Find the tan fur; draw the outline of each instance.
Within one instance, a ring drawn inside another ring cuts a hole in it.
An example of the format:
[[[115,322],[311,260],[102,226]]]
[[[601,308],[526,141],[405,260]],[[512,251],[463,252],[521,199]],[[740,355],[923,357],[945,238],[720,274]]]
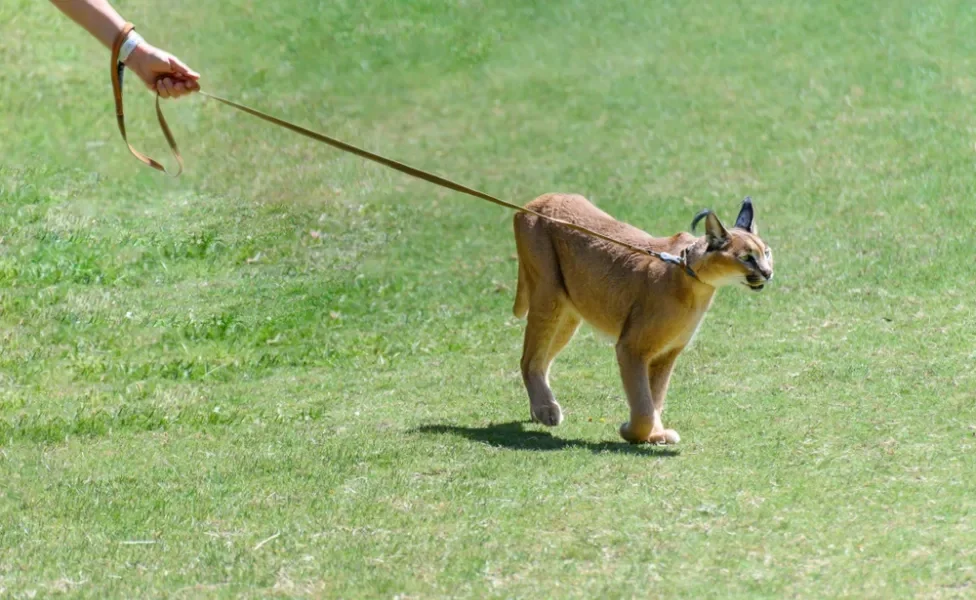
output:
[[[630,407],[630,420],[620,427],[620,435],[629,442],[677,443],[679,435],[663,426],[662,419],[666,393],[676,358],[690,341],[711,304],[716,287],[739,283],[758,290],[772,277],[772,256],[764,242],[755,233],[751,201],[744,200],[737,226],[749,207],[745,226],[726,230],[714,213],[706,214],[706,236],[681,233],[665,238],[656,238],[634,227],[616,220],[579,195],[546,194],[525,205],[541,214],[581,225],[642,248],[679,255],[686,249],[689,263],[702,281],[696,281],[677,267],[523,212],[513,218],[519,264],[514,314],[527,319],[521,368],[533,420],[555,427],[562,421],[562,412],[548,384],[548,370],[556,355],[566,346],[583,320],[614,338],[621,377]],[[740,258],[752,254],[756,263],[745,264]]]

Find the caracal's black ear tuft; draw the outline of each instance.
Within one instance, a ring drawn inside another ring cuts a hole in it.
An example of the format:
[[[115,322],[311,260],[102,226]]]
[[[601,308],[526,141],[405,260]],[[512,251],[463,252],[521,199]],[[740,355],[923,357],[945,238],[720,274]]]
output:
[[[709,214],[712,212],[710,209],[704,209],[695,215],[691,224],[691,231],[694,232],[699,222]]]
[[[742,229],[754,234],[757,234],[757,227],[754,218],[754,210],[751,198],[747,196],[743,201],[737,218],[734,227]]]
[[[692,222],[691,230],[694,231],[698,223],[705,218],[705,231],[708,244],[708,250],[715,250],[720,249],[726,246],[729,240],[729,234],[717,216],[709,209],[704,209],[696,215]]]

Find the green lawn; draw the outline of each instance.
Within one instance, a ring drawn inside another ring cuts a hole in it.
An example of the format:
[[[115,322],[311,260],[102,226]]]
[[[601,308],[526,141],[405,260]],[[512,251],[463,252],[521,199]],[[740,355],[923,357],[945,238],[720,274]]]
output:
[[[106,51],[44,1],[4,0],[0,11],[0,597],[163,597],[401,597],[961,598],[976,595],[976,264],[973,259],[976,212],[976,6],[961,2],[722,1],[271,2],[196,0],[118,2],[143,35],[204,73],[203,87],[519,203],[551,190],[582,193],[621,219],[663,236],[686,229],[695,210],[709,206],[730,222],[743,196],[754,197],[761,233],[775,251],[777,280],[761,294],[725,289],[675,371],[665,418],[683,437],[676,448],[629,447],[615,433],[628,414],[611,344],[585,327],[556,363],[551,380],[567,416],[556,430],[532,424],[518,369],[523,323],[511,316],[516,270],[510,212],[347,156],[199,97],[164,105],[189,167],[174,181],[129,157],[115,127]],[[136,146],[166,159],[149,96],[129,82],[129,133]]]

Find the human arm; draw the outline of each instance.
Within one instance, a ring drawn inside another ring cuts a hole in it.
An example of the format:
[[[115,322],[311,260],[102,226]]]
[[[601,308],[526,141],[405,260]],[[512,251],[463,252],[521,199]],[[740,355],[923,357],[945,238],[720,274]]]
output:
[[[199,75],[176,57],[143,41],[136,46],[125,60],[126,67],[133,71],[150,89],[158,92],[160,96],[166,98],[183,96],[199,89]],[[125,21],[107,0],[50,0],[58,9],[86,30],[106,47],[111,48],[116,38],[122,30]]]

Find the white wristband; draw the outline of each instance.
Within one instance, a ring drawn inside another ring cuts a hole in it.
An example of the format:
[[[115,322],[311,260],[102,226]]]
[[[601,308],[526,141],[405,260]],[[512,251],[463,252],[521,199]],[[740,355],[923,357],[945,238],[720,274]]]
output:
[[[134,31],[131,31],[122,45],[119,52],[119,61],[124,63],[131,53],[139,44],[144,42],[143,37]]]

